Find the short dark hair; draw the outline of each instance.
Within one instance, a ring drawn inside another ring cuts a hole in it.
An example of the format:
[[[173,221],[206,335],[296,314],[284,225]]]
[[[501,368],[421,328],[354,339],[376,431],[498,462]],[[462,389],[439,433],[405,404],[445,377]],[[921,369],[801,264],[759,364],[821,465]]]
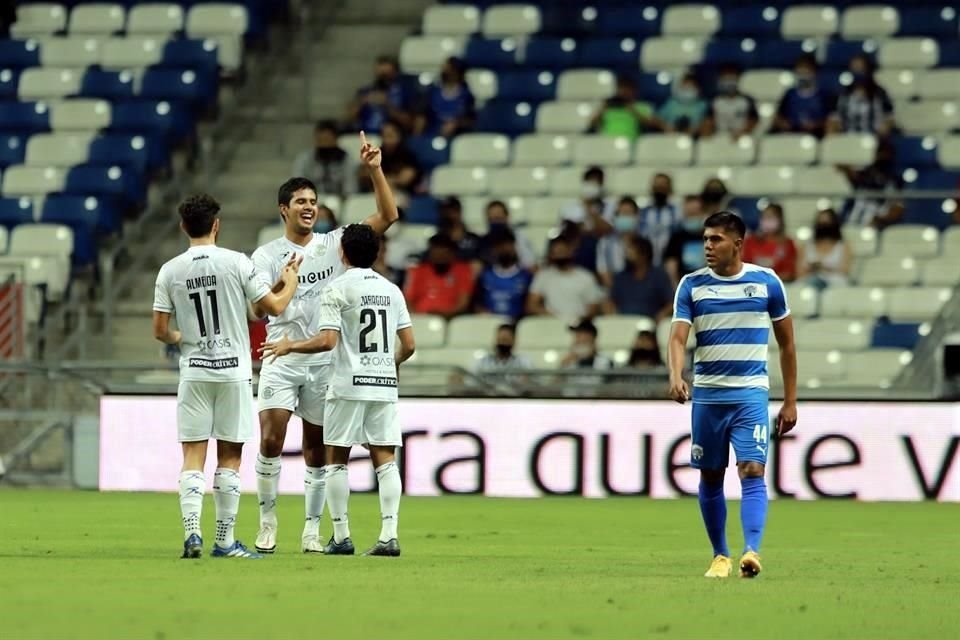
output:
[[[511,323],[504,323],[497,326],[497,332],[504,331],[508,331],[515,336],[516,330],[516,326]]]
[[[728,62],[721,65],[718,70],[718,75],[731,74],[736,74],[740,76],[741,70],[738,64]]]
[[[214,221],[218,218],[221,207],[218,201],[208,194],[202,193],[187,197],[179,206],[178,210],[184,230],[190,238],[200,238],[211,234]]]
[[[378,235],[368,224],[350,224],[344,228],[341,244],[345,257],[351,266],[361,268],[368,268],[373,265],[380,251],[380,239]]]
[[[802,65],[807,66],[817,70],[819,66],[817,62],[816,57],[812,54],[808,53],[804,53],[798,57],[795,63],[794,67]]]
[[[397,58],[391,55],[379,55],[375,61],[377,65],[386,64],[392,65],[395,68],[399,68],[399,66]]]
[[[337,124],[334,120],[330,119],[322,119],[317,121],[315,125],[315,132],[326,131],[330,131],[336,134],[339,130]]]
[[[278,205],[288,205],[296,192],[306,188],[313,190],[317,195],[317,188],[314,182],[304,177],[295,177],[288,180],[281,185],[278,191]]]
[[[488,211],[490,208],[500,206],[509,218],[510,213],[509,208],[503,200],[494,199],[490,201],[486,204],[485,211]]]
[[[721,228],[728,232],[734,232],[741,238],[745,237],[746,233],[746,228],[742,218],[738,215],[730,211],[720,211],[709,216],[704,223],[704,228]]]
[[[651,241],[647,237],[640,235],[629,236],[629,242],[631,242],[638,252],[645,256],[648,261],[652,260],[653,254],[653,246]]]
[[[516,243],[516,236],[512,230],[507,228],[494,231],[489,234],[489,242],[491,247],[509,243]]]
[[[585,180],[594,178],[598,178],[602,183],[605,177],[604,172],[602,168],[598,166],[592,166],[586,169],[583,175],[583,179]]]
[[[457,243],[448,235],[443,233],[439,233],[432,236],[428,241],[428,249],[439,248],[445,248],[453,251],[457,251]]]

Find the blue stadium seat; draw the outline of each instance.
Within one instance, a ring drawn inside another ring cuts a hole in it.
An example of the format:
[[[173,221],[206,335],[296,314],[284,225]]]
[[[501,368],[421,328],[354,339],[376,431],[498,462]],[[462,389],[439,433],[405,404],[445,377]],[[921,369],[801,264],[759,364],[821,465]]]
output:
[[[109,234],[119,231],[121,227],[121,217],[118,211],[105,199],[92,196],[80,196],[56,194],[48,196],[44,201],[41,221],[62,223],[70,226],[83,225],[93,229],[97,232]]]
[[[171,40],[165,45],[162,58],[162,66],[185,68],[214,72],[219,68],[216,43],[211,40],[186,39],[184,40]]]
[[[623,7],[613,7],[609,9],[600,11],[597,28],[599,33],[607,35],[615,35],[639,37],[657,36],[661,33],[661,25],[662,11],[651,6],[627,6]]]
[[[19,224],[35,222],[33,210],[33,201],[29,198],[11,198],[0,198],[0,225],[10,228]]]
[[[905,224],[916,224],[933,226],[942,230],[948,227],[952,222],[951,217],[943,211],[943,199],[907,200],[905,213],[900,223]]]
[[[591,38],[582,41],[578,49],[577,62],[579,66],[614,69],[636,69],[638,62],[642,40],[627,36],[629,37],[620,37]]]
[[[507,41],[496,39],[473,38],[467,43],[464,54],[464,61],[467,66],[494,69],[513,67],[516,63],[516,43],[512,40]]]
[[[957,10],[951,7],[943,6],[947,3],[942,3],[941,6],[930,7],[918,6],[899,6],[899,20],[900,26],[897,36],[925,36],[945,38],[956,37],[958,29]]]
[[[11,165],[22,164],[25,158],[27,139],[25,136],[17,135],[0,135],[0,168],[5,168]]]
[[[709,42],[705,51],[702,65],[717,66],[728,64],[732,64],[744,69],[757,65],[757,44],[751,39],[727,38],[725,39],[716,39]]]
[[[141,85],[140,97],[144,98],[162,100],[178,100],[186,102],[192,106],[201,108],[211,106],[216,102],[218,84],[216,75],[207,71],[202,71],[149,68],[144,74]]]
[[[40,45],[34,40],[0,40],[0,67],[5,68],[16,68],[20,69],[29,67],[40,66]]]
[[[87,97],[95,97],[113,101],[132,99],[134,95],[133,75],[127,71],[107,71],[99,69],[89,69],[84,75],[81,86],[80,95]]]
[[[775,39],[780,35],[781,12],[769,6],[769,2],[752,6],[723,8],[722,13],[720,36],[748,36],[766,39]]]
[[[842,93],[846,87],[841,83],[840,79],[842,71],[835,69],[821,69],[817,74],[817,81],[819,86],[836,96]]]
[[[46,104],[37,102],[0,102],[0,131],[6,131],[22,133],[32,133],[50,131],[50,112]]]
[[[943,67],[960,67],[960,43],[955,36],[952,39],[939,41],[939,55],[938,66]]]
[[[436,138],[432,136],[414,136],[407,139],[405,143],[408,149],[415,155],[423,170],[427,171],[431,171],[436,167],[448,163],[450,156],[450,142],[443,138]]]
[[[729,204],[729,208],[738,213],[749,230],[756,230],[759,224],[760,216],[762,210],[761,206],[767,203],[767,198],[740,197],[732,199]]]
[[[575,66],[577,58],[577,48],[576,41],[571,38],[533,38],[527,43],[523,65],[530,67],[553,69],[565,69]]]
[[[641,72],[636,76],[637,82],[638,97],[643,100],[659,105],[664,102],[670,97],[672,89],[672,79],[669,74],[662,72]]]
[[[517,135],[532,132],[535,127],[536,105],[529,103],[492,100],[478,111],[477,122],[477,130],[483,132],[494,132],[509,135]]]
[[[932,137],[912,136],[900,136],[893,139],[897,167],[898,171],[908,168],[914,168],[920,170],[939,167],[936,139]],[[929,149],[923,145],[929,145]]]
[[[867,54],[873,62],[876,62],[876,51],[866,51],[864,47],[864,41],[859,41],[831,40],[826,47],[826,54],[823,62],[824,66],[846,69],[852,57],[859,54]]]
[[[103,166],[81,165],[70,169],[67,174],[64,192],[68,194],[83,195],[93,195],[111,198],[116,205],[122,207],[137,207],[143,203],[146,193],[142,178],[135,171],[116,166],[107,167]]]
[[[437,199],[431,196],[417,196],[412,199],[409,205],[404,212],[404,222],[415,224],[437,224],[439,219],[439,205]]]
[[[542,10],[542,23],[540,33],[552,35],[583,37],[595,34],[599,28],[598,21],[599,13],[596,7],[577,3],[570,3],[546,7],[546,3],[543,4],[547,10]]]
[[[149,165],[149,158],[146,139],[142,136],[134,136],[122,134],[108,134],[99,136],[91,141],[89,148],[88,163],[96,165],[106,165],[117,164],[136,171],[142,174],[146,173]]]
[[[526,71],[509,71],[499,73],[497,79],[497,98],[504,100],[509,100],[535,102],[541,102],[555,99],[557,74],[549,71],[540,71],[528,70]]]
[[[918,172],[917,180],[910,186],[915,189],[945,191],[957,190],[960,186],[960,172],[931,169]]]
[[[112,110],[112,120],[110,130],[116,132],[146,133],[165,136],[175,139],[181,138],[189,134],[193,127],[188,115],[182,107],[166,101],[133,101],[113,104]]]
[[[756,56],[757,65],[766,68],[792,68],[799,57],[806,53],[803,41],[779,40],[758,41]]]
[[[0,99],[9,100],[16,100],[18,93],[20,71],[15,69],[4,69],[0,71]]]
[[[45,201],[40,222],[62,224],[67,226],[73,231],[73,249],[72,260],[75,265],[86,265],[92,263],[96,257],[98,214],[94,211],[88,211],[83,206],[64,208],[60,207],[57,198],[51,197]]]
[[[877,323],[874,327],[871,342],[871,347],[878,348],[890,348],[913,349],[919,341],[920,337],[919,331],[920,323]]]

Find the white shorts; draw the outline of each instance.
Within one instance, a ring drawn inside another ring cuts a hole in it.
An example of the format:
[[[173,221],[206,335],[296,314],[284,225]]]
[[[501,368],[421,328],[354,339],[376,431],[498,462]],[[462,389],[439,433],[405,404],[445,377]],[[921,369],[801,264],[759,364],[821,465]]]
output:
[[[324,424],[324,413],[325,399],[329,385],[332,368],[330,364],[310,365],[286,364],[282,358],[275,362],[263,366],[260,373],[258,392],[258,410],[277,409],[285,409],[293,412],[307,422],[320,426]]]
[[[402,434],[395,403],[329,398],[326,405],[324,427],[324,445],[347,447],[356,445],[393,446],[402,446]]]
[[[205,441],[211,438],[234,443],[242,443],[250,441],[254,434],[253,397],[251,381],[215,382],[181,380],[178,387],[177,408],[178,438],[180,442],[192,442]]]

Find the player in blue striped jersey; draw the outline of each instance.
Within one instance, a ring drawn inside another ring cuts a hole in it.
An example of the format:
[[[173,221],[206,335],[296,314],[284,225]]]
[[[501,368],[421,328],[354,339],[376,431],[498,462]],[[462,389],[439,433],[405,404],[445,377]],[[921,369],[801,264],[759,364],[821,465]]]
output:
[[[669,346],[670,397],[681,404],[690,399],[690,391],[682,376],[688,336],[692,327],[696,340],[694,363],[691,465],[701,471],[698,502],[715,557],[705,577],[729,577],[733,568],[725,536],[726,508],[723,484],[731,443],[735,451],[742,490],[741,519],[744,536],[744,551],[740,561],[740,577],[755,577],[761,570],[759,551],[767,513],[767,495],[764,474],[771,431],[768,410],[767,348],[771,323],[779,348],[785,400],[773,427],[778,436],[790,431],[797,422],[797,368],[793,326],[783,284],[772,270],[741,261],[745,224],[732,212],[719,212],[705,219],[703,237],[707,267],[686,275],[677,287]]]

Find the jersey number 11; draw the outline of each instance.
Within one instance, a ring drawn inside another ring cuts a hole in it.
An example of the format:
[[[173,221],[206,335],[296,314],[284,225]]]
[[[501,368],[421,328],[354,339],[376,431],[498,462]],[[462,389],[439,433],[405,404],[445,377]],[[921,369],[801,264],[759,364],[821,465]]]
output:
[[[195,307],[199,327],[200,337],[207,337],[207,332],[201,295],[199,292],[188,294]],[[215,289],[208,289],[205,293],[210,300],[212,311],[213,331],[216,336],[221,334],[219,314],[216,291]]]

